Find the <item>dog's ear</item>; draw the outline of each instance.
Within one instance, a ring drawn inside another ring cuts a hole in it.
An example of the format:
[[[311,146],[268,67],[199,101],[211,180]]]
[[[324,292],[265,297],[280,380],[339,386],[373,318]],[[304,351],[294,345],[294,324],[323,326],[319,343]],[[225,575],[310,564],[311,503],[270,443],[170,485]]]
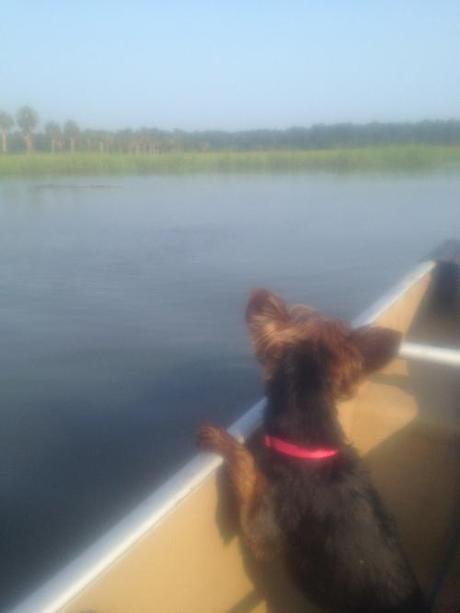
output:
[[[275,321],[287,322],[289,319],[289,308],[283,299],[276,294],[265,289],[257,289],[252,291],[248,303],[246,311],[246,319],[249,325],[256,323],[261,325]]]
[[[394,358],[397,356],[402,337],[400,332],[388,328],[364,326],[355,330],[351,333],[351,340],[362,356],[364,373],[368,374],[382,368]]]
[[[285,302],[277,295],[265,289],[258,289],[253,291],[250,297],[246,311],[246,319],[249,329],[251,339],[256,355],[263,365],[266,366],[279,356],[285,341],[284,334],[289,323],[290,317],[289,309]]]

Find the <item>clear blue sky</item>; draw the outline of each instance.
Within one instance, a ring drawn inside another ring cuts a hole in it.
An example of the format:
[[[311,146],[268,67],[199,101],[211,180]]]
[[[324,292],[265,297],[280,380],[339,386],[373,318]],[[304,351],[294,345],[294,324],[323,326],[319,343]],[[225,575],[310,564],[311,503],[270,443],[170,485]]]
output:
[[[163,128],[204,129],[209,128],[239,129],[307,125],[320,122],[387,120],[416,120],[424,118],[460,118],[460,0],[276,0],[188,0],[129,0],[4,0],[0,18],[0,108],[11,112],[24,103],[34,105],[43,120],[74,118],[84,127],[157,126]]]

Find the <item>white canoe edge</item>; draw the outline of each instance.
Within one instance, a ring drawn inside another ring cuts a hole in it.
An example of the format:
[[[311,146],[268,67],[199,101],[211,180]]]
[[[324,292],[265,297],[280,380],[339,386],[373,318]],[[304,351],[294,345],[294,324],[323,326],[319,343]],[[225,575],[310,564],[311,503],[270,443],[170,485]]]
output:
[[[401,344],[399,354],[403,359],[421,361],[450,366],[460,366],[460,349],[444,347],[439,347],[430,345],[407,342]]]
[[[125,517],[66,567],[17,606],[10,610],[10,613],[52,613],[58,611],[108,568],[185,499],[190,494],[221,464],[221,459],[212,454],[199,453]],[[354,326],[371,324],[436,265],[434,261],[427,261],[420,264],[382,297],[353,321]],[[264,398],[258,402],[231,426],[230,432],[238,437],[245,438],[249,435],[260,425],[264,403]]]

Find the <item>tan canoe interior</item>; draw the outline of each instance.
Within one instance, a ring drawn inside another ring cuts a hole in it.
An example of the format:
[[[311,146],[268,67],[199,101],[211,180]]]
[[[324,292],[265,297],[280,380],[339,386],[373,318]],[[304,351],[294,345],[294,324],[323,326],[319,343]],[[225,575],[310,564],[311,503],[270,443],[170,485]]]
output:
[[[450,556],[450,564],[446,564],[446,553],[460,518],[460,380],[458,368],[411,361],[396,360],[384,371],[362,386],[357,398],[340,406],[342,423],[349,437],[365,458],[379,490],[397,519],[407,552],[425,591],[429,594],[441,570],[447,566],[436,607],[438,611],[460,611],[460,550]],[[286,577],[282,569],[275,565],[255,566],[243,549],[233,529],[219,475],[212,475],[172,513],[63,610],[71,612],[124,613],[243,613],[251,611],[289,612],[318,610],[305,602]],[[436,345],[448,344],[460,348],[460,323],[458,310],[440,316],[433,307],[432,272],[414,286],[380,318],[379,323],[402,330],[411,340]]]

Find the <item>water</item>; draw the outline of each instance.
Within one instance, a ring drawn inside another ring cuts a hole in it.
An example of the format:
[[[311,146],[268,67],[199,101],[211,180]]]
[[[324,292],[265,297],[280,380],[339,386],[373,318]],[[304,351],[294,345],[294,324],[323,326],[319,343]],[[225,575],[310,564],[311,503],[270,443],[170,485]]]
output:
[[[250,287],[266,286],[297,302],[308,302],[332,314],[350,318],[362,310],[444,238],[460,237],[460,177],[374,178],[341,178],[302,176],[173,177],[0,181],[0,556],[4,562],[0,579],[0,608],[16,600],[73,557],[192,455],[195,427],[205,419],[228,424],[262,394],[256,366],[250,352],[242,315]]]

